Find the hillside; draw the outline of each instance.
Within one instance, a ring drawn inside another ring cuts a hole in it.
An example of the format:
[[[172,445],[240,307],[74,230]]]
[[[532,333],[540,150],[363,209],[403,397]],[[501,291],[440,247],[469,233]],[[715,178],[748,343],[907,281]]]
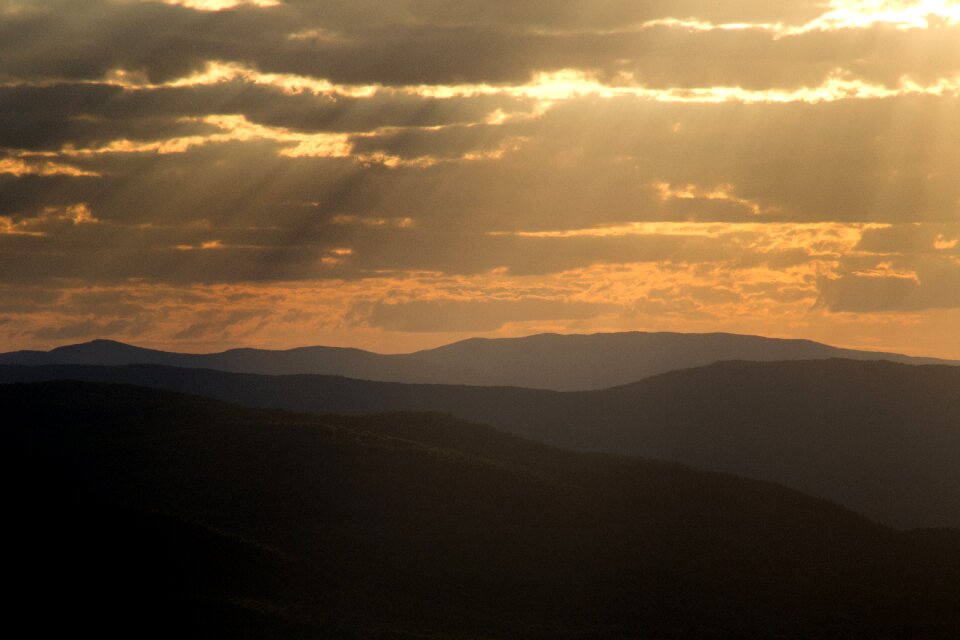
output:
[[[0,387],[5,413],[4,479],[17,489],[7,511],[16,553],[5,577],[17,586],[7,624],[27,621],[37,632],[96,627],[99,637],[206,637],[295,638],[653,637],[658,638],[955,637],[960,630],[960,536],[950,532],[896,533],[841,508],[773,485],[656,462],[564,452],[444,416],[406,413],[372,417],[323,418],[244,409],[197,398],[126,386],[61,382]]]
[[[510,388],[393,384],[320,376],[264,376],[146,366],[112,367],[0,367],[0,381],[36,381],[62,378],[109,382],[126,382],[207,396],[247,405],[324,413],[366,414],[399,410],[441,411],[494,426],[531,439],[566,448],[653,457],[784,484],[849,507],[872,518],[898,527],[960,526],[960,371],[956,367],[899,365],[894,363],[829,360],[773,363],[731,362],[669,373],[629,385],[600,391],[567,393]]]
[[[915,358],[894,354],[841,349],[806,340],[788,340],[718,333],[696,334],[629,332],[585,335],[544,334],[512,339],[471,339],[437,348],[408,354],[383,355],[357,349],[325,347],[305,347],[281,351],[240,349],[208,354],[174,353],[141,348],[105,339],[57,348],[47,352],[25,351],[0,354],[0,364],[35,365],[71,364],[113,366],[131,364],[148,364],[272,375],[319,374],[389,382],[507,386],[569,391],[602,389],[629,383],[672,370],[695,367],[728,360],[777,361],[841,358],[864,360],[887,360],[915,364],[954,363],[927,358]]]

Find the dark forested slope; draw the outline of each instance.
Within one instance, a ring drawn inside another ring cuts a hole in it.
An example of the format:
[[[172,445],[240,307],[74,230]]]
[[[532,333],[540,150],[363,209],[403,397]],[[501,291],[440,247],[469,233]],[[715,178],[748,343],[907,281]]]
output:
[[[235,637],[263,638],[354,637],[741,637],[955,637],[960,631],[960,539],[952,532],[898,533],[825,502],[773,485],[662,463],[558,450],[440,415],[403,413],[376,417],[323,418],[235,408],[218,402],[126,386],[60,382],[0,387],[5,412],[3,478],[15,499],[5,504],[10,561],[4,577],[17,586],[6,623],[48,634],[72,628],[96,629],[98,637]]]
[[[960,368],[941,366],[913,366],[882,362],[832,360],[771,363],[732,362],[667,373],[630,385],[600,391],[562,393],[527,389],[381,383],[322,376],[261,376],[147,366],[114,367],[0,367],[0,381],[22,381],[66,378],[138,384],[203,395],[246,405],[326,413],[365,414],[398,410],[440,411],[492,425],[532,439],[566,448],[648,456],[781,483],[847,506],[874,519],[901,527],[960,525]]]

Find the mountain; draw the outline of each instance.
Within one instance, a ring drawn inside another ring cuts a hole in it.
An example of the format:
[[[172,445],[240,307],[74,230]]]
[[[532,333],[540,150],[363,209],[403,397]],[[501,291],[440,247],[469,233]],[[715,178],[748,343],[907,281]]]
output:
[[[914,364],[957,364],[952,362],[927,358],[915,358],[896,354],[842,349],[806,340],[792,340],[720,333],[698,334],[626,332],[620,333],[581,335],[541,334],[522,338],[500,339],[475,338],[413,355],[420,361],[443,366],[465,363],[496,380],[496,385],[569,391],[602,389],[631,383],[668,371],[696,367],[729,360],[782,361],[840,358],[862,360],[886,360]],[[439,380],[451,384],[472,384],[469,380]]]
[[[110,340],[95,340],[87,343],[59,347],[49,351],[20,351],[0,354],[0,364],[13,364],[30,366],[60,364],[113,366],[132,364],[151,364],[187,368],[205,368],[232,372],[274,375],[309,373],[346,376],[354,378],[428,383],[453,379],[469,384],[485,384],[489,381],[475,373],[446,365],[422,362],[408,356],[388,356],[351,348],[307,347],[279,351],[255,349],[234,349],[218,353],[202,354],[180,353],[141,348]]]
[[[379,381],[521,387],[571,391],[601,389],[634,382],[656,374],[728,360],[776,361],[839,358],[863,360],[887,360],[912,364],[957,363],[927,358],[916,358],[895,354],[841,349],[805,340],[787,340],[719,333],[695,334],[632,332],[584,335],[543,334],[511,339],[471,339],[434,349],[407,354],[383,355],[356,349],[325,347],[306,347],[282,351],[238,349],[208,354],[173,353],[140,348],[113,341],[103,340],[57,348],[47,352],[25,351],[0,354],[0,364],[40,365],[61,364],[105,365],[149,364],[273,375],[298,374],[324,374]]]
[[[120,385],[55,382],[0,386],[4,420],[5,537],[9,551],[3,574],[9,586],[6,625],[49,637],[76,628],[96,629],[98,637],[391,638],[849,638],[956,637],[960,632],[960,532],[894,531],[833,505],[778,486],[654,461],[562,451],[441,415],[405,413],[367,417],[326,418],[246,409],[194,397]]]
[[[64,379],[129,383],[201,395],[246,405],[321,413],[366,414],[399,410],[438,411],[491,425],[518,435],[564,448],[651,457],[783,484],[846,506],[869,517],[894,526],[960,527],[960,367],[838,360],[765,363],[729,362],[670,372],[632,384],[600,391],[560,392],[514,388],[383,383],[326,376],[265,376],[138,365],[122,367],[0,367],[0,382]]]

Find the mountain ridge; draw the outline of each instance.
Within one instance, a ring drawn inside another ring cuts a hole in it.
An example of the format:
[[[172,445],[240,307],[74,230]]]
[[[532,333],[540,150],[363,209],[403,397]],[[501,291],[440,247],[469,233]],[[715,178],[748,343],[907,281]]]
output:
[[[804,339],[780,339],[725,333],[625,332],[588,334],[539,334],[518,338],[471,338],[432,349],[403,354],[380,354],[349,347],[306,346],[283,350],[243,348],[204,354],[170,352],[143,348],[111,340],[97,340],[48,350],[0,353],[0,364],[44,365],[55,364],[107,365],[150,364],[271,375],[318,374],[388,382],[513,386],[563,391],[594,390],[625,384],[672,370],[702,366],[723,360],[804,360],[837,357],[865,360],[887,360],[912,364],[956,364],[960,362],[890,353],[843,349]]]
[[[270,376],[144,365],[116,367],[64,366],[37,367],[0,366],[0,383],[66,379],[129,383],[216,398],[252,407],[275,408],[314,413],[364,415],[402,410],[437,411],[484,424],[536,441],[573,450],[604,452],[660,459],[782,484],[844,505],[877,520],[902,527],[960,526],[960,438],[960,368],[941,365],[914,366],[888,362],[828,360],[765,363],[733,361],[664,373],[631,384],[598,391],[562,392],[521,388],[389,383],[318,375]]]

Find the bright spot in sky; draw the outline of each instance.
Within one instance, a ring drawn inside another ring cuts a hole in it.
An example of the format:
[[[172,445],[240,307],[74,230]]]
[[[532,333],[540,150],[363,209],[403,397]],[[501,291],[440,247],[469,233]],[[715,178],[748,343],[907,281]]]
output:
[[[923,0],[912,2],[881,0],[833,0],[831,10],[812,23],[821,28],[865,28],[879,24],[895,25],[900,28],[928,28],[939,22],[954,23],[960,22],[960,3],[948,0]]]
[[[277,6],[280,4],[279,0],[164,0],[165,4],[180,5],[189,8],[207,11],[215,11],[234,8],[243,5],[251,5],[259,7],[268,7]]]

